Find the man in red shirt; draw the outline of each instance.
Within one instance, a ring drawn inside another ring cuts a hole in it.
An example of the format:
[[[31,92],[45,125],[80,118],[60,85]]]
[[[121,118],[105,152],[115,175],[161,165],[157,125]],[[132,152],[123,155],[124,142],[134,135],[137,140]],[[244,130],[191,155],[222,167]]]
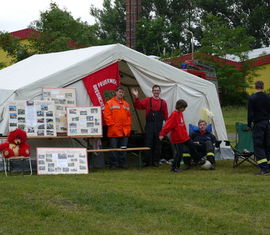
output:
[[[159,165],[161,150],[161,142],[159,139],[159,133],[162,128],[164,119],[166,121],[168,117],[168,113],[167,104],[165,100],[160,98],[161,89],[159,85],[154,85],[152,88],[153,97],[148,97],[142,100],[139,100],[138,95],[138,90],[134,88],[130,90],[134,98],[134,106],[138,109],[146,110],[146,114],[145,137],[145,145],[151,148],[151,151],[147,151],[145,157],[144,162],[145,160],[145,166],[153,166],[158,167]]]

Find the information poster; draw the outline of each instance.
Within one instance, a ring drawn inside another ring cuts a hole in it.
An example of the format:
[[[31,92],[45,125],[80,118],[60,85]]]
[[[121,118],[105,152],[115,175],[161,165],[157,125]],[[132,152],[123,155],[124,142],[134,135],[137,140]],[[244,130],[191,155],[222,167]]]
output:
[[[50,101],[44,101],[35,100],[31,101],[14,101],[9,103],[7,109],[8,107],[9,123],[9,131],[14,131],[17,127],[26,131],[28,136],[56,136],[55,121],[55,107],[54,102]]]
[[[67,126],[66,109],[67,107],[71,107],[76,106],[76,93],[74,88],[43,88],[43,99],[45,100],[54,101],[55,105],[56,126],[56,132],[61,133],[66,133],[67,131]]]
[[[91,107],[77,107],[67,108],[67,116],[68,132],[68,136],[85,136],[102,137],[102,128],[101,111],[101,107],[99,106],[95,106]]]
[[[88,174],[88,169],[87,152],[86,148],[37,148],[37,175],[45,175],[52,174],[54,175],[59,174]]]

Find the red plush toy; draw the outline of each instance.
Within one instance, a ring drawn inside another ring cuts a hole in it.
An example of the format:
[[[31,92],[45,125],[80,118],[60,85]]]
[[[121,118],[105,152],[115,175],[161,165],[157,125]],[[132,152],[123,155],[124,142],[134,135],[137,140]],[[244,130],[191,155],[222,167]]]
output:
[[[25,131],[21,129],[17,129],[13,131],[12,131],[8,134],[7,141],[1,144],[0,145],[0,152],[2,152],[4,157],[7,158],[13,157],[16,156],[21,156],[28,157],[30,154],[30,146],[26,143],[27,139],[27,135]]]

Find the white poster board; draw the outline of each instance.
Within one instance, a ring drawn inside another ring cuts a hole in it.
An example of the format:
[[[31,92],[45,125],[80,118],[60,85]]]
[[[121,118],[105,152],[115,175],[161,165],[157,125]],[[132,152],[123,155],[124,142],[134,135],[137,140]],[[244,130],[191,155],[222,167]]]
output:
[[[66,107],[71,107],[76,106],[76,92],[75,88],[43,88],[43,99],[46,100],[53,101],[55,104],[56,125],[56,132],[61,133],[66,133],[67,131]]]
[[[61,174],[88,174],[88,167],[87,152],[86,148],[37,148],[37,175],[43,175],[54,174],[52,175]]]
[[[67,114],[68,136],[83,136],[98,137],[102,137],[102,126],[101,111],[101,107],[99,106],[95,106],[91,107],[75,107],[67,108]]]
[[[54,102],[50,101],[44,101],[34,100],[32,101],[13,101],[8,103],[7,107],[9,118],[9,131],[14,131],[17,127],[26,131],[28,136],[56,136],[55,121],[55,107]]]

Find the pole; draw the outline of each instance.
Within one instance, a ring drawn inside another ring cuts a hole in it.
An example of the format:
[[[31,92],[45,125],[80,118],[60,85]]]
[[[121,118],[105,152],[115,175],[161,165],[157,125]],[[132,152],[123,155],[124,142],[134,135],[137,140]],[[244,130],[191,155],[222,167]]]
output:
[[[187,29],[185,29],[185,31],[191,34],[191,45],[192,53],[191,51],[192,61],[193,61],[194,57],[193,59],[194,49],[194,42],[193,37],[194,39],[193,32]]]

